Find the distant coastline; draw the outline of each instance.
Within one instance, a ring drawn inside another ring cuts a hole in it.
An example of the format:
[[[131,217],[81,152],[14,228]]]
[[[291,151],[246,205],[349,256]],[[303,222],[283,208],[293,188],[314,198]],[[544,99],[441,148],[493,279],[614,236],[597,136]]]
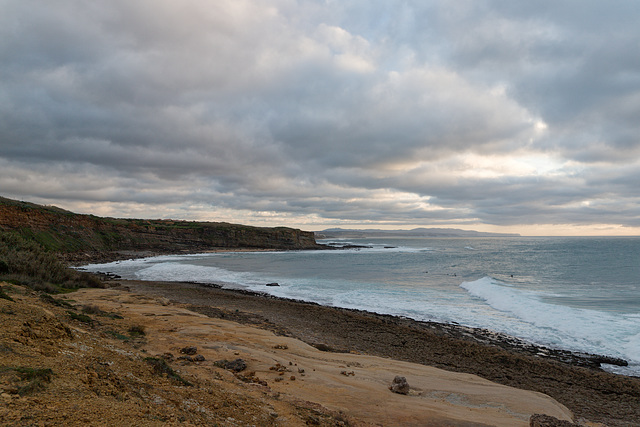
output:
[[[521,235],[516,233],[502,233],[482,232],[449,228],[417,228],[409,230],[392,230],[370,229],[353,229],[332,228],[314,232],[316,239],[347,238],[419,238],[432,237],[436,238],[455,237],[467,238],[476,237],[521,237]]]

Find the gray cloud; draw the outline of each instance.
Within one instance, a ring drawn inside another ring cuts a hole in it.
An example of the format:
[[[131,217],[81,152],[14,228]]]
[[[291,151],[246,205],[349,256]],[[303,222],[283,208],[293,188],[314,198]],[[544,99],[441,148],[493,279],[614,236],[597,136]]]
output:
[[[0,4],[0,191],[4,195],[119,216],[164,216],[259,223],[330,224],[389,224],[397,226],[464,224],[506,226],[555,224],[639,226],[637,184],[640,172],[640,61],[637,24],[640,8],[631,2],[548,2],[525,4],[503,1],[442,2],[278,1],[120,1],[96,4],[70,0],[35,7],[32,2],[8,0]]]

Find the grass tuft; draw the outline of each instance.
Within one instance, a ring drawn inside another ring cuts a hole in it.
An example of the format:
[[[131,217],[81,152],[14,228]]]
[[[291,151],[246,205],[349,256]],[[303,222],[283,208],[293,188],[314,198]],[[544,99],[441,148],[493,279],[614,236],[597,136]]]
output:
[[[0,299],[3,299],[8,300],[13,302],[14,300],[13,298],[6,294],[3,287],[0,287]]]
[[[85,314],[81,314],[75,313],[71,311],[67,311],[68,315],[73,319],[84,323],[93,324],[93,319]]]
[[[54,298],[50,295],[46,293],[41,293],[39,298],[43,301],[56,306],[60,307],[71,308],[75,308],[71,304],[66,301],[59,299]]]
[[[101,310],[98,306],[89,304],[91,305],[84,305],[81,310],[83,313],[88,314],[99,315],[103,315],[106,313],[105,312]]]
[[[125,335],[119,333],[119,332],[108,330],[106,333],[116,339],[124,341],[129,340],[129,337]]]
[[[33,393],[44,388],[44,384],[50,382],[54,371],[48,368],[7,367],[9,368],[2,368],[0,372],[12,372],[16,374],[18,381],[26,384],[17,385],[17,387],[10,391],[21,396]]]
[[[136,337],[145,336],[146,334],[144,326],[138,325],[133,325],[135,326],[131,326],[128,330],[129,334],[133,337]]]

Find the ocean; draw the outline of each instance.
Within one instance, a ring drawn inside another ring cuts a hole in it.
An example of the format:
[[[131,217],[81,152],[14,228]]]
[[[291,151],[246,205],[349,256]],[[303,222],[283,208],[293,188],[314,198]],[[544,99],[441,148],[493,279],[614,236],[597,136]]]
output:
[[[232,288],[242,288],[288,298],[316,302],[324,305],[358,309],[379,313],[488,329],[508,334],[530,342],[555,348],[606,355],[626,359],[629,367],[603,365],[604,369],[620,374],[640,376],[640,237],[511,237],[506,238],[446,238],[322,240],[318,243],[362,245],[368,247],[327,251],[233,252],[156,257],[85,266],[85,270],[115,273],[127,279],[213,283]],[[275,282],[280,286],[265,286]]]

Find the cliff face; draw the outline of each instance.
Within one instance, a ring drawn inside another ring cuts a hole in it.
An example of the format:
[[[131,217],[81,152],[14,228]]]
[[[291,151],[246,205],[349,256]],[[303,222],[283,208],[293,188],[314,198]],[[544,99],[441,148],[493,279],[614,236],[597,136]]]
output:
[[[322,247],[317,244],[313,233],[285,227],[269,228],[255,227],[225,223],[163,220],[121,219],[107,218],[77,214],[53,207],[48,207],[0,198],[0,230],[17,232],[26,237],[36,240],[48,249],[64,254],[69,258],[81,258],[86,255],[102,252],[145,251],[160,253],[175,253],[183,251],[189,252],[219,248],[294,249],[310,249]]]

